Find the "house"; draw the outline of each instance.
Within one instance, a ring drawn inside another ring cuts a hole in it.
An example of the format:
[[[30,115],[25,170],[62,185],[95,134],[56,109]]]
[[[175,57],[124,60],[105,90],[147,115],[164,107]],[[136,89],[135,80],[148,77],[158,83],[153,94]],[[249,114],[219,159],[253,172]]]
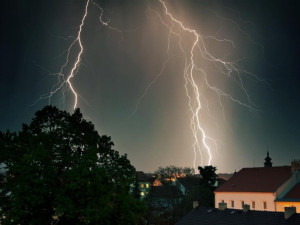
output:
[[[291,162],[291,164],[292,176],[284,183],[278,191],[277,197],[275,201],[276,209],[276,211],[284,211],[284,207],[286,207],[295,206],[297,210],[297,213],[300,213],[300,169],[299,171],[300,165],[300,160],[295,160]]]
[[[153,187],[154,185],[155,187],[158,186],[162,186],[163,185],[159,178],[153,178],[155,179],[151,182]]]
[[[219,203],[226,203],[229,209],[243,209],[243,205],[248,204],[252,210],[279,211],[284,211],[284,207],[291,206],[295,206],[297,213],[300,213],[300,203],[299,192],[300,174],[299,165],[293,161],[294,165],[292,166],[286,166],[272,167],[271,159],[268,152],[265,161],[265,167],[247,168],[242,169],[226,182],[215,190],[215,206],[217,207]]]
[[[139,183],[140,191],[141,198],[145,198],[145,197],[149,192],[152,183],[151,182],[150,177],[146,176],[146,174],[144,172],[140,171],[136,171],[136,175],[138,183]]]
[[[300,213],[300,183],[298,183],[285,195],[281,198],[279,197],[275,200],[276,210],[277,211],[284,211],[284,207],[289,207],[293,206],[296,207],[297,211],[297,213]]]
[[[300,214],[295,214],[295,207],[286,208],[285,212],[254,211],[249,209],[249,205],[245,205],[243,210],[235,210],[226,208],[226,203],[221,203],[220,208],[216,209],[214,208],[202,207],[198,207],[194,209],[175,224],[178,225],[240,225],[300,225]]]
[[[141,171],[136,171],[136,177],[139,185],[140,191],[140,195],[142,199],[146,197],[149,193],[150,190],[152,186],[154,187],[158,187],[163,186],[163,183],[168,183],[173,186],[175,186],[180,190],[183,195],[185,195],[186,191],[185,188],[177,178],[165,178],[164,182],[163,182],[158,178],[152,176],[148,174],[148,175]],[[131,189],[133,189],[134,184],[131,184]]]

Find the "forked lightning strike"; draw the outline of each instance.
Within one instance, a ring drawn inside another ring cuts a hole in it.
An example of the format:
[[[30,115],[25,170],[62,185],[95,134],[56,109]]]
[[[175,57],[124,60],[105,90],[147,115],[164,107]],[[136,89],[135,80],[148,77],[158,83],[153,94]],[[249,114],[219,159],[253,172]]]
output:
[[[71,81],[72,79],[78,71],[80,65],[81,59],[82,54],[84,49],[83,48],[81,37],[82,30],[88,13],[88,8],[91,0],[87,0],[83,17],[81,21],[77,35],[67,50],[67,54],[65,62],[58,73],[53,75],[58,75],[58,82],[50,92],[50,93],[43,95],[40,97],[41,99],[48,98],[50,104],[51,97],[59,91],[62,91],[63,95],[63,99],[66,98],[64,94],[66,90],[64,89],[68,88],[70,89],[74,96],[74,102],[73,106],[74,110],[77,106],[78,102],[78,94],[74,88]],[[65,73],[66,68],[69,64],[69,59],[71,52],[71,51],[77,44],[79,48],[79,52],[78,52],[74,63],[69,73],[66,76]]]
[[[75,38],[67,50],[67,54],[65,62],[60,69],[59,73],[53,74],[58,76],[58,82],[50,92],[41,96],[40,99],[48,98],[49,104],[52,96],[61,90],[63,94],[63,100],[65,99],[65,95],[66,89],[70,89],[74,96],[74,100],[73,109],[76,109],[78,105],[78,97],[79,95],[73,86],[71,81],[79,70],[81,59],[84,49],[82,42],[81,36],[83,27],[85,23],[86,18],[88,15],[88,8],[91,1],[100,11],[99,21],[102,25],[110,29],[120,33],[122,36],[122,31],[109,25],[109,22],[103,21],[103,9],[97,3],[92,0],[87,0],[85,6],[84,14],[82,18],[80,23],[79,30]],[[77,52],[75,62],[72,64],[70,62],[70,56],[71,52],[76,45],[79,47],[79,51]],[[71,64],[71,68],[70,72],[66,75],[65,74],[66,67],[70,65]],[[69,39],[70,37],[66,38]]]
[[[164,17],[168,18],[169,23],[160,16],[158,12],[155,11],[163,25],[167,27],[172,35],[179,37],[178,44],[185,57],[185,66],[183,72],[184,74],[186,94],[188,98],[188,102],[189,108],[192,114],[190,122],[190,126],[194,139],[193,147],[194,151],[194,168],[196,168],[197,151],[200,154],[201,165],[210,165],[212,160],[212,150],[209,144],[210,142],[216,147],[216,140],[207,136],[201,121],[200,114],[204,112],[201,99],[204,99],[204,96],[201,96],[198,85],[195,80],[195,73],[198,72],[202,75],[203,79],[202,80],[204,85],[218,96],[222,113],[224,110],[221,101],[221,96],[248,108],[249,110],[253,110],[252,104],[249,96],[244,86],[240,73],[242,72],[247,73],[247,71],[242,71],[237,64],[225,61],[214,56],[208,52],[205,43],[205,39],[209,39],[220,42],[229,42],[234,48],[235,46],[233,41],[225,39],[220,40],[213,36],[205,36],[198,34],[196,30],[188,27],[183,24],[183,22],[174,17],[170,12],[164,0],[158,0],[163,7]],[[240,86],[242,89],[249,103],[245,103],[235,98],[229,94],[209,83],[207,77],[208,75],[205,69],[197,67],[197,60],[203,60],[213,62],[224,69],[224,75],[230,76],[233,71],[237,74]],[[191,48],[184,47],[181,43],[183,37],[180,35],[181,31],[188,32],[194,37],[191,43]],[[207,163],[203,164],[203,153],[202,149],[204,149],[208,156]],[[196,51],[199,51],[201,58],[196,58]],[[144,97],[150,86],[148,86],[145,93],[141,96]],[[170,45],[170,35],[168,41],[168,50]],[[156,81],[157,77],[149,84],[151,85]],[[164,70],[165,65],[163,67]]]
[[[213,36],[205,36],[200,34],[194,29],[188,27],[171,13],[164,0],[156,0],[161,4],[163,14],[149,7],[158,17],[162,25],[169,30],[167,51],[169,56],[164,62],[160,71],[149,84],[142,95],[138,99],[134,113],[136,112],[141,101],[146,95],[148,91],[163,73],[171,57],[170,48],[171,36],[174,35],[178,40],[178,44],[184,56],[184,63],[183,76],[185,81],[184,85],[188,101],[188,105],[191,112],[190,126],[194,140],[193,146],[194,156],[193,164],[196,169],[197,152],[200,155],[201,165],[210,165],[212,160],[212,149],[211,144],[216,150],[217,142],[214,138],[208,136],[204,128],[201,118],[201,114],[208,112],[208,103],[205,109],[202,104],[206,101],[205,96],[201,95],[198,84],[195,80],[196,75],[201,77],[203,85],[217,95],[221,110],[225,112],[222,103],[222,98],[225,98],[249,109],[254,110],[253,105],[247,92],[240,74],[242,73],[258,78],[242,68],[240,68],[238,64],[234,62],[225,61],[208,52],[205,42],[208,40],[219,42],[229,43],[234,49],[236,44],[232,41],[227,39],[219,39]],[[74,101],[73,108],[75,109],[78,105],[78,94],[73,86],[72,81],[79,69],[84,48],[82,43],[81,36],[82,31],[88,12],[90,2],[100,10],[99,20],[101,25],[119,33],[123,34],[122,30],[110,26],[108,21],[103,21],[103,8],[98,4],[92,0],[86,0],[85,10],[79,28],[77,35],[67,50],[67,54],[65,62],[58,73],[58,82],[48,94],[41,96],[41,98],[48,98],[50,103],[51,97],[59,91],[62,91],[63,97],[67,89],[71,90],[74,96]],[[239,84],[247,99],[247,103],[243,102],[210,83],[208,79],[208,73],[205,69],[198,65],[200,61],[214,63],[219,69],[222,74],[229,77],[235,72]],[[183,38],[182,33],[189,33],[193,38],[189,47],[183,46],[182,43]],[[75,46],[79,46],[79,50],[76,54],[75,62],[72,64],[70,61],[71,52]],[[204,152],[208,156],[207,162],[204,164]],[[67,67],[71,67],[70,72],[66,73]]]

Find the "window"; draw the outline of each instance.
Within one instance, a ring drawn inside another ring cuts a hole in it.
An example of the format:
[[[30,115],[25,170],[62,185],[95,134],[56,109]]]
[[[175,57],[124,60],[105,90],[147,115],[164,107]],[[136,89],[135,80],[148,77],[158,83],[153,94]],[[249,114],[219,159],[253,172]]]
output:
[[[241,201],[241,206],[243,209],[244,203],[244,201]]]
[[[252,209],[255,209],[255,201],[252,201]]]
[[[141,184],[141,188],[144,188],[144,184]]]
[[[231,201],[231,207],[234,207],[234,201]]]
[[[147,182],[146,187],[147,188],[149,188],[149,184]]]
[[[263,209],[267,209],[267,202],[265,200],[263,203]]]
[[[141,196],[144,196],[144,192],[141,192]]]

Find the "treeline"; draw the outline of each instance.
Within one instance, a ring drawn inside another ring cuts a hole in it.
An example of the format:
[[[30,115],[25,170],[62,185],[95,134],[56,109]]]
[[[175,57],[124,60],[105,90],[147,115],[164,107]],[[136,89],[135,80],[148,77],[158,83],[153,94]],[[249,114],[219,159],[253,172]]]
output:
[[[156,186],[152,185],[147,196],[146,196],[145,200],[147,207],[147,212],[146,219],[150,224],[161,225],[173,225],[182,217],[193,209],[193,205],[196,201],[198,206],[214,207],[214,193],[213,193],[217,179],[216,171],[216,167],[210,166],[198,167],[199,174],[195,174],[196,171],[192,168],[184,167],[168,166],[166,167],[159,167],[154,173],[154,178],[160,181],[162,185]],[[153,178],[149,180],[153,183]]]

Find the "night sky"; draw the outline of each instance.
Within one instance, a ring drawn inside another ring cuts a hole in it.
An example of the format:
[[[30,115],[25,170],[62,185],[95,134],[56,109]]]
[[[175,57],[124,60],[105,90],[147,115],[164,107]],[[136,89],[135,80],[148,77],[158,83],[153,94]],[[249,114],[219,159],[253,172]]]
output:
[[[170,165],[185,166],[193,166],[194,155],[192,147],[194,140],[189,126],[191,114],[184,86],[184,57],[178,46],[178,39],[173,37],[170,43],[172,56],[162,74],[152,86],[140,103],[135,113],[136,103],[149,84],[160,71],[167,57],[168,31],[161,23],[156,13],[149,10],[149,6],[160,14],[164,11],[157,0],[96,0],[104,10],[103,18],[112,26],[122,30],[122,34],[101,25],[99,21],[100,10],[94,5],[90,4],[81,37],[84,48],[83,55],[78,72],[72,82],[80,96],[78,105],[86,119],[92,121],[99,133],[111,136],[115,144],[115,149],[123,154],[127,153],[130,160],[137,170],[154,171],[157,167]],[[236,0],[223,1],[211,0],[171,0],[166,2],[171,13],[187,26],[196,30],[199,34],[234,41],[234,47],[228,42],[207,41],[207,50],[221,58],[236,62],[249,73],[240,73],[255,110],[251,110],[224,98],[220,98],[224,111],[220,106],[218,96],[206,90],[202,80],[197,78],[199,90],[207,100],[203,103],[207,109],[201,116],[206,133],[217,140],[217,144],[210,143],[212,150],[212,164],[217,167],[218,172],[233,172],[244,167],[263,166],[268,145],[274,166],[289,165],[291,160],[300,158],[300,116],[299,63],[300,5],[299,1],[259,0],[250,1]],[[65,62],[67,50],[77,33],[84,11],[86,0],[53,0],[49,1],[27,0],[1,1],[0,69],[0,130],[19,131],[22,123],[29,123],[35,112],[48,104],[48,99],[39,99],[52,89],[57,82],[56,74]],[[247,102],[245,94],[238,86],[236,80],[224,77],[219,66],[200,60],[201,66],[207,67],[210,82],[243,102]],[[65,93],[59,92],[52,97],[50,103],[72,113],[74,97],[69,89]],[[77,49],[75,47],[70,54],[70,61],[74,61]],[[183,43],[189,43],[192,39],[187,36]],[[70,63],[65,70],[72,68]],[[199,156],[196,162],[200,165]]]

